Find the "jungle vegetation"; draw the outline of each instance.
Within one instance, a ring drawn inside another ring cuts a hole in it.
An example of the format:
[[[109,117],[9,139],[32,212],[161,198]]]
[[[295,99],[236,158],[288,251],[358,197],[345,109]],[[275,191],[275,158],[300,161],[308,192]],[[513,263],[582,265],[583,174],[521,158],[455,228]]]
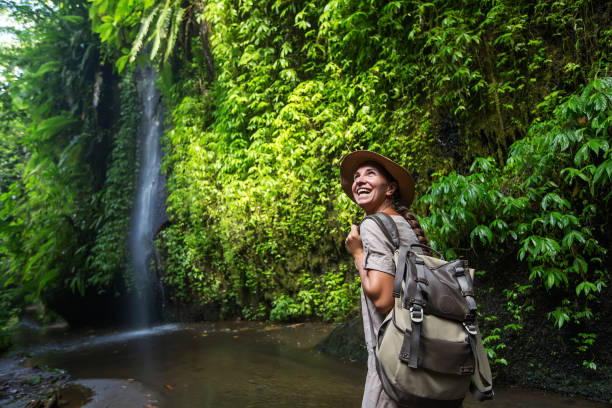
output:
[[[155,238],[163,264],[163,282],[176,311],[216,309],[216,318],[343,321],[358,314],[359,282],[343,244],[349,225],[361,219],[357,208],[340,190],[337,168],[343,155],[356,149],[373,149],[392,158],[414,173],[419,198],[413,206],[434,245],[448,256],[466,256],[490,282],[500,278],[495,290],[503,292],[509,319],[488,318],[486,342],[494,362],[505,365],[503,334],[521,330],[523,314],[536,309],[555,327],[575,327],[573,341],[587,371],[598,367],[591,349],[598,336],[586,323],[600,320],[606,311],[596,307],[609,293],[610,204],[612,179],[611,134],[612,118],[612,3],[586,0],[399,1],[167,0],[72,0],[26,3],[2,0],[0,11],[21,24],[11,30],[18,41],[2,45],[0,100],[0,246],[1,322],[5,331],[15,324],[24,304],[41,300],[51,305],[70,292],[71,299],[120,296],[129,290],[129,269],[125,245],[137,168],[135,135],[141,113],[132,76],[138,64],[155,64],[167,114],[167,131],[164,138],[168,222]],[[553,300],[537,308],[541,294]]]

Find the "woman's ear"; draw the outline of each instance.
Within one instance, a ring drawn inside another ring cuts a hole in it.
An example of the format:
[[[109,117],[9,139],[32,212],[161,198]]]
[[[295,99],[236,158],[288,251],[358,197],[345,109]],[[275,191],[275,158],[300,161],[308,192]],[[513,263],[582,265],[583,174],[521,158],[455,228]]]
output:
[[[386,196],[388,197],[392,197],[395,192],[396,192],[398,187],[397,182],[394,181],[388,184],[388,188],[386,192]]]

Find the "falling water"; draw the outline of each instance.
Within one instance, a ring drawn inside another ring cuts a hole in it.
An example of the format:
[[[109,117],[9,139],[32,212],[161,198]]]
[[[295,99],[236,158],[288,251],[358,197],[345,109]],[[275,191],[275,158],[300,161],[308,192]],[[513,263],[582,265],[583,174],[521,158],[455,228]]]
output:
[[[163,295],[157,271],[153,260],[154,250],[153,241],[155,233],[167,217],[164,209],[165,195],[165,180],[160,171],[162,154],[160,140],[163,130],[163,111],[160,101],[160,94],[156,87],[156,74],[153,68],[149,67],[139,68],[137,75],[137,83],[142,105],[143,115],[139,137],[140,163],[140,173],[138,182],[130,232],[129,244],[132,266],[134,272],[131,323],[135,326],[147,325],[159,317],[159,311]]]

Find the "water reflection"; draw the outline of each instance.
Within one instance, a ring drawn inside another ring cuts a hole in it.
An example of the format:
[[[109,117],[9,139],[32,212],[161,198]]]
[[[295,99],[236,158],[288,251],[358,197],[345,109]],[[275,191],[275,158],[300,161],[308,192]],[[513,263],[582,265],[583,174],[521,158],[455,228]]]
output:
[[[121,337],[103,335],[79,348],[71,347],[69,353],[56,349],[45,352],[35,357],[38,362],[66,369],[76,378],[133,378],[159,395],[161,405],[171,407],[346,407],[359,406],[365,369],[362,365],[337,360],[312,350],[312,346],[330,330],[327,325],[303,325],[283,328],[251,324],[228,325],[218,324],[203,326],[186,326],[179,330],[169,330],[153,336],[127,336],[121,341],[103,342],[102,339],[117,339]]]

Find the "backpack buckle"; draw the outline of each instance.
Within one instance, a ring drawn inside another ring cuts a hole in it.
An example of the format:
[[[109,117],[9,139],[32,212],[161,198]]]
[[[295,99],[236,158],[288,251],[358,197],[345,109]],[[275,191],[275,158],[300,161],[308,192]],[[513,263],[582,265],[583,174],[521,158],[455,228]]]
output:
[[[474,336],[477,335],[477,330],[475,325],[466,323],[464,321],[463,325],[466,330],[469,334]]]
[[[410,315],[412,322],[417,323],[421,323],[423,320],[423,311],[421,307],[422,306],[411,306],[410,311]]]

